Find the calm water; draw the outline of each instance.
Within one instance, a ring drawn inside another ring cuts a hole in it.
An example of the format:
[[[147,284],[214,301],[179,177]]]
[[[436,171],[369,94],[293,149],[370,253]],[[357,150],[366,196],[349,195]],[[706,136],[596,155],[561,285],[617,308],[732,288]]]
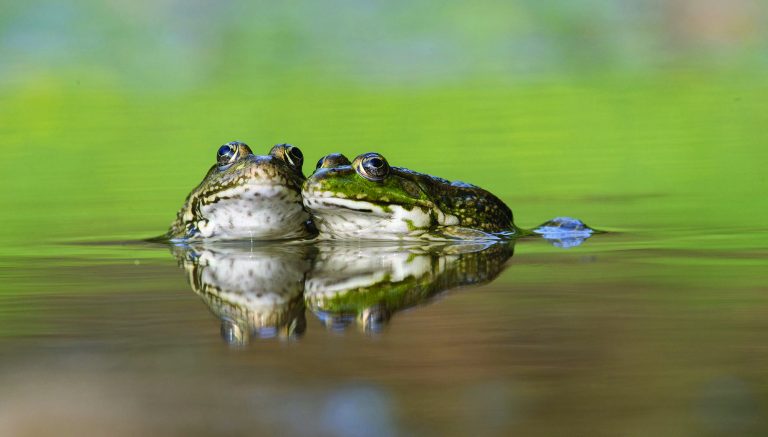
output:
[[[0,21],[0,435],[320,435],[324,436],[459,435],[628,435],[735,436],[768,434],[768,226],[768,129],[765,7],[757,2],[618,1],[608,6],[589,0],[556,4],[484,2],[482,7],[428,2],[347,2],[343,4],[189,3],[11,2]],[[239,138],[261,154],[280,141],[300,146],[309,165],[327,153],[383,153],[391,164],[483,186],[511,205],[518,225],[527,229],[555,216],[569,215],[607,232],[567,250],[532,237],[504,247],[433,248],[372,245],[243,245],[185,250],[141,242],[164,232],[187,193],[205,175],[219,145]]]
[[[765,414],[768,379],[764,370],[768,355],[763,338],[768,327],[765,264],[768,232],[756,230],[749,233],[620,233],[595,236],[580,247],[563,250],[536,239],[524,240],[473,263],[468,254],[364,245],[239,246],[217,250],[177,251],[178,261],[167,247],[139,244],[113,245],[56,245],[57,257],[3,258],[4,295],[0,301],[2,393],[0,405],[1,434],[72,433],[150,433],[191,434],[251,432],[324,435],[569,434],[761,435],[768,430]],[[314,305],[311,293],[330,289],[329,294],[352,287],[364,293],[396,293],[393,304],[367,320],[357,315],[354,297],[341,313]],[[463,259],[467,269],[481,273],[472,278],[435,279]],[[251,320],[252,335],[235,337],[221,320]],[[389,284],[420,277],[403,292]]]

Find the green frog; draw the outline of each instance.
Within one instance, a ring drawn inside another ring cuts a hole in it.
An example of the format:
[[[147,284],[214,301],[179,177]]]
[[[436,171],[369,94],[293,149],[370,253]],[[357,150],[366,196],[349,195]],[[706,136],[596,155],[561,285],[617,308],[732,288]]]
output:
[[[254,155],[246,144],[235,141],[222,145],[217,152],[217,162],[210,169],[201,183],[191,191],[164,238],[172,241],[244,239],[268,240],[307,237],[313,233],[308,213],[302,207],[301,188],[305,178],[302,172],[303,155],[300,149],[288,144],[278,144],[271,149],[268,155]]]
[[[567,217],[557,217],[531,230],[524,230],[514,224],[512,211],[504,202],[490,192],[469,183],[448,180],[400,167],[391,167],[385,157],[377,153],[366,153],[358,156],[351,162],[342,154],[332,154],[320,159],[313,174],[305,181],[302,191],[304,205],[313,217],[314,223],[322,238],[329,239],[426,240],[498,240],[538,234],[556,246],[566,248],[578,245],[595,232],[578,219]]]
[[[385,240],[410,239],[442,240],[463,239],[498,239],[519,236],[526,233],[514,224],[512,211],[498,197],[479,187],[459,181],[452,182],[445,179],[399,167],[391,167],[383,155],[376,153],[365,153],[357,157],[348,165],[341,159],[321,159],[315,172],[304,183],[302,193],[304,204],[313,216],[316,226],[323,237],[334,239],[381,239]]]

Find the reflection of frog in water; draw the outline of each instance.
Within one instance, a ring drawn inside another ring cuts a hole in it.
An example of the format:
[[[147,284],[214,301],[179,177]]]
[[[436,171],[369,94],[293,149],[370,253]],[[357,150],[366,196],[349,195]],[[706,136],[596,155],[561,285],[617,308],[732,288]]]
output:
[[[274,146],[268,155],[262,156],[254,155],[245,143],[231,142],[220,147],[217,154],[217,163],[212,166],[201,183],[190,193],[165,237],[172,240],[223,239],[257,239],[262,240],[296,238],[311,235],[307,225],[310,215],[303,209],[300,192],[304,177],[302,171],[303,155],[297,147],[285,144]]]
[[[329,155],[318,162],[316,170],[304,183],[302,193],[304,205],[309,210],[322,237],[333,239],[421,240],[484,240],[516,237],[533,233],[543,234],[547,238],[547,230],[557,230],[556,240],[572,237],[587,238],[593,231],[576,219],[564,217],[554,219],[531,231],[522,230],[514,224],[512,211],[504,202],[488,191],[467,183],[448,180],[398,167],[390,167],[386,159],[378,153],[367,153],[358,156],[351,162],[340,154]]]
[[[293,337],[304,332],[306,325],[304,299],[304,278],[311,265],[314,248],[306,245],[270,245],[259,247],[232,245],[219,245],[214,248],[209,245],[199,249],[186,246],[173,246],[175,255],[187,272],[190,285],[222,322],[222,335],[230,344],[248,344],[250,337]]]
[[[506,263],[513,254],[513,243],[450,243],[446,244],[410,245],[396,244],[360,246],[338,244],[320,245],[317,258],[306,282],[305,299],[308,307],[331,329],[341,328],[354,321],[365,331],[379,331],[394,313],[425,302],[441,292],[462,286],[482,284],[492,281],[505,267]]]
[[[509,243],[468,244],[444,243],[415,244],[393,243],[365,246],[328,242],[316,246],[304,243],[290,244],[236,245],[174,246],[174,253],[187,272],[190,285],[222,322],[222,335],[231,344],[247,344],[252,337],[271,337],[292,338],[302,334],[306,327],[305,306],[309,306],[322,322],[332,327],[340,327],[355,319],[365,331],[378,331],[397,311],[423,303],[440,292],[461,286],[489,282],[499,274],[512,254],[513,246]]]

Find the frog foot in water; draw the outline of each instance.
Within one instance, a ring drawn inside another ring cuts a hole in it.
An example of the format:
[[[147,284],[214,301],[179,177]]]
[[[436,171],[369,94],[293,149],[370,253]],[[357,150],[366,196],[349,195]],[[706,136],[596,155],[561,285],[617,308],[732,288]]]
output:
[[[181,241],[205,239],[253,239],[266,240],[305,237],[310,235],[309,214],[302,208],[301,187],[305,178],[302,172],[303,156],[299,148],[286,144],[275,145],[267,156],[255,156],[246,144],[239,142],[231,142],[219,147],[217,154],[217,163],[212,166],[201,183],[191,191],[164,238],[173,241]]]
[[[556,247],[567,248],[578,246],[585,240],[597,232],[578,219],[569,217],[556,217],[546,222],[532,230],[532,233],[540,235],[546,240]]]
[[[575,219],[555,219],[532,231],[522,230],[514,224],[512,211],[504,202],[488,191],[467,183],[448,180],[398,167],[391,167],[383,156],[377,153],[365,153],[350,161],[341,154],[328,155],[320,160],[315,171],[304,183],[302,193],[305,207],[310,211],[322,238],[337,239],[417,240],[478,240],[514,238],[555,227],[559,224],[563,233]],[[579,229],[582,235],[588,231]]]

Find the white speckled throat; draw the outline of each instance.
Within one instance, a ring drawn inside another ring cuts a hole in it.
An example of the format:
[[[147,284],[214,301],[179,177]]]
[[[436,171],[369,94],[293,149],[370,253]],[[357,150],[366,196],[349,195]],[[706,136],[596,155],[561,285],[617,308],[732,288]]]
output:
[[[200,206],[200,213],[203,218],[196,223],[200,236],[207,238],[231,239],[236,238],[281,239],[307,236],[305,224],[310,215],[303,209],[300,195],[294,190],[282,185],[245,184],[241,186],[230,188],[217,193],[213,202]]]

